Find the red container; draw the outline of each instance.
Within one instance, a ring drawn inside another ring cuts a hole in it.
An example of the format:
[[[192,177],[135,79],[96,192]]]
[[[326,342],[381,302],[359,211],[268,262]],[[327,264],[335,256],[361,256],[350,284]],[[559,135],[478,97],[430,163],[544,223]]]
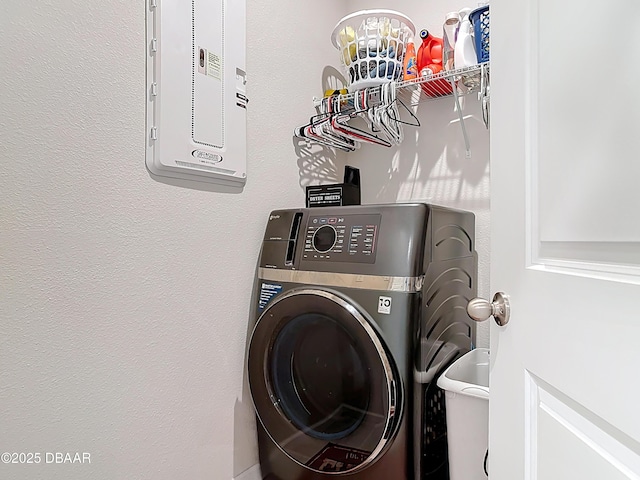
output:
[[[430,34],[425,28],[420,33],[422,43],[418,50],[417,57],[417,68],[419,76],[425,76],[434,75],[442,71],[443,51],[443,39]],[[422,84],[422,89],[429,97],[435,97],[447,95],[452,93],[452,88],[450,83],[444,79],[439,79],[432,82]]]
[[[422,43],[418,50],[417,59],[418,72],[419,72],[428,65],[433,64],[438,64],[442,65],[442,56],[443,42],[442,38],[436,37],[431,34],[424,28],[420,33],[420,38],[422,39]]]

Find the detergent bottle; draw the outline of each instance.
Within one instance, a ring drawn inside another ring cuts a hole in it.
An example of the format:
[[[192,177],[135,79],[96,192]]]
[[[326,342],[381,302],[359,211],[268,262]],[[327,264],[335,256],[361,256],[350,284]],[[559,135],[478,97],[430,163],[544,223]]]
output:
[[[424,76],[423,70],[432,64],[442,65],[442,47],[443,43],[442,39],[434,36],[428,30],[424,29],[420,32],[422,43],[417,52],[417,68],[420,75]]]
[[[423,43],[419,48],[417,56],[417,64],[419,75],[423,77],[427,77],[438,74],[442,71],[442,55],[443,39],[432,35],[428,30],[424,29],[419,33]],[[439,79],[429,82],[422,83],[422,89],[428,96],[433,97],[446,95],[452,92],[451,86],[447,80],[443,79]]]
[[[456,69],[472,66],[478,64],[477,59],[471,23],[469,17],[470,9],[466,8],[459,11],[461,20],[454,50],[454,64]],[[479,74],[468,74],[462,76],[462,83],[468,87],[473,87],[480,84]]]
[[[412,39],[407,43],[403,64],[404,67],[403,72],[403,80],[411,80],[417,78],[418,74],[417,65],[417,60],[416,55],[415,46]]]

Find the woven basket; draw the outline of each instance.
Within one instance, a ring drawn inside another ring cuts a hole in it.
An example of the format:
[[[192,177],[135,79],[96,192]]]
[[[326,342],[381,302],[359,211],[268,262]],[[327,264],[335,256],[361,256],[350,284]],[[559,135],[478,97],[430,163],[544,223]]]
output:
[[[332,34],[332,43],[340,51],[339,56],[348,84],[348,88],[350,92],[360,89],[377,86],[393,81],[401,81],[403,76],[403,61],[407,43],[412,40],[415,35],[415,27],[412,21],[401,13],[390,10],[377,10],[362,10],[344,17],[336,26]]]
[[[489,51],[490,27],[490,23],[489,6],[484,6],[473,11],[468,15],[473,25],[474,31],[475,45],[478,63],[481,63],[489,61],[490,49]]]

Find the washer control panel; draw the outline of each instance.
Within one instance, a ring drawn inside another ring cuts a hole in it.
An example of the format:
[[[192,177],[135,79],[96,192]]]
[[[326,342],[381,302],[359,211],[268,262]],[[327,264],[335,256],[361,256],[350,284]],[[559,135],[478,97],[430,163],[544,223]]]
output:
[[[325,216],[317,216],[311,215],[308,220],[305,233],[303,259],[305,260],[341,262],[375,263],[375,257],[377,236],[379,232],[381,218],[381,214],[366,214],[364,215]]]

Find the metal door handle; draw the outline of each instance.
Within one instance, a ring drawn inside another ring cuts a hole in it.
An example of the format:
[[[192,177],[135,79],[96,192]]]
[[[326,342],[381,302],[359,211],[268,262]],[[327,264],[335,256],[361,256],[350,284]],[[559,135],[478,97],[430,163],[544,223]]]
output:
[[[480,322],[486,320],[492,315],[498,325],[503,326],[509,322],[510,314],[510,309],[509,296],[501,292],[497,292],[494,296],[492,302],[481,298],[475,298],[469,301],[467,308],[468,315],[474,320]]]

